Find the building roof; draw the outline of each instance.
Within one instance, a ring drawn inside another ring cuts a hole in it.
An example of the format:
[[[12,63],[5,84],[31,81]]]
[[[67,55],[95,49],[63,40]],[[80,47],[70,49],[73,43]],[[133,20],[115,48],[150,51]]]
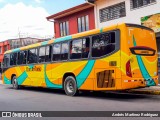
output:
[[[88,8],[94,7],[93,6],[93,5],[88,3],[84,3],[79,5],[65,10],[52,15],[47,17],[47,20],[51,21],[52,20],[60,18],[74,13],[84,10]]]

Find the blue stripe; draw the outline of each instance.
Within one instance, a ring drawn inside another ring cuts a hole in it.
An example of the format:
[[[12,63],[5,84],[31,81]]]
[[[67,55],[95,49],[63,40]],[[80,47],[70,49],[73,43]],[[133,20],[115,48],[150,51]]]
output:
[[[136,58],[137,56],[137,60],[141,71],[142,75],[145,79],[147,82],[147,86],[152,86],[156,85],[152,78],[149,74],[145,67],[145,66],[142,60],[141,56],[137,55]]]
[[[44,74],[46,85],[47,87],[52,88],[62,88],[62,85],[58,85],[51,82],[47,76],[46,71],[46,63],[44,66]]]
[[[4,83],[7,84],[11,84],[11,80],[9,80],[4,74]]]
[[[60,42],[72,39],[72,36],[68,36],[64,37],[55,39],[55,41],[53,42],[57,43],[55,42]]]
[[[90,73],[91,72],[93,67],[95,63],[95,60],[89,60],[87,64],[80,73],[76,76],[77,84],[77,85],[79,89],[88,77]]]
[[[27,66],[31,69],[33,69],[34,65],[32,64]]]
[[[25,81],[28,76],[26,72],[24,72],[17,78],[18,84],[19,85],[20,85]],[[7,84],[11,84],[11,80],[9,80],[4,74],[4,83]]]
[[[17,78],[18,84],[19,85],[23,84],[23,83],[26,79],[28,76],[26,72],[24,72]]]
[[[15,48],[17,49],[13,49],[12,52],[19,52],[20,50],[20,48]]]
[[[49,44],[48,43],[48,41],[45,41],[41,43],[42,46],[45,45]]]
[[[103,32],[103,28],[101,28],[100,31],[101,34]]]
[[[136,56],[140,70],[144,79],[147,81],[147,86],[152,86],[156,85],[154,81],[150,75],[149,74],[145,66],[141,57],[142,56],[137,55]],[[133,42],[134,46],[137,46],[136,41],[134,35],[133,37]]]

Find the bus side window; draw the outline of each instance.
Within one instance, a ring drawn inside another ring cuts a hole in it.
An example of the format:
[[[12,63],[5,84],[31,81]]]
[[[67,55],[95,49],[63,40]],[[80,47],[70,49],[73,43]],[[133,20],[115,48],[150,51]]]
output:
[[[88,37],[83,39],[82,50],[82,58],[88,58],[90,50],[90,38]]]
[[[46,46],[46,53],[45,58],[45,62],[50,62],[51,61],[52,51],[52,46],[50,45],[51,46]]]
[[[71,48],[70,54],[70,58],[73,59],[80,59],[82,56],[82,39],[76,39],[78,40],[73,40],[71,43],[71,44],[70,48],[71,46],[70,50]]]
[[[27,51],[25,51],[23,52],[24,56],[23,54],[24,59],[23,57],[23,63],[21,64],[26,64],[27,58]]]
[[[10,55],[9,54],[5,54],[4,56],[3,63],[3,68],[5,68],[9,67],[10,64],[9,59]]]
[[[116,47],[115,49],[116,42],[115,44],[115,32],[112,32],[108,33],[103,33],[98,35],[94,35],[92,38],[92,57],[99,57],[110,54],[111,53],[114,51],[115,51]]]
[[[53,46],[53,61],[57,61],[61,60],[61,53],[60,55],[61,49],[61,44],[59,43],[55,44]]]
[[[61,56],[62,61],[63,60],[67,60],[68,58],[68,50],[69,52],[68,47],[68,42],[64,42],[66,43],[62,43]]]
[[[37,49],[30,49],[32,50],[28,50],[28,63],[37,63]]]
[[[26,64],[26,60],[27,54],[26,56],[26,51],[20,51],[19,53],[18,51],[18,56],[17,63],[18,65],[25,64]]]
[[[16,65],[17,63],[17,53],[14,53],[10,54],[10,65]]]
[[[39,50],[39,58],[38,62],[41,63],[41,62],[45,62],[45,45],[44,47],[40,47]]]

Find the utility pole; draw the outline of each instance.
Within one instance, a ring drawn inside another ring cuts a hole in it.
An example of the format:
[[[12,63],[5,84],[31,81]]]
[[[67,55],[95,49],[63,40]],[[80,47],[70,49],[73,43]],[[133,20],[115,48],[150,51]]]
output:
[[[22,47],[22,41],[21,37],[20,33],[21,34],[18,26],[18,38],[19,36],[18,46],[16,47]]]

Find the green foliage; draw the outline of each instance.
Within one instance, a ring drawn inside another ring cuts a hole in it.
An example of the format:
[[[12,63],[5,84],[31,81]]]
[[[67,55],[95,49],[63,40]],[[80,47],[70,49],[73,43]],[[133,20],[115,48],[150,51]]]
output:
[[[143,22],[149,19],[149,16],[146,16],[141,18],[141,22]]]

